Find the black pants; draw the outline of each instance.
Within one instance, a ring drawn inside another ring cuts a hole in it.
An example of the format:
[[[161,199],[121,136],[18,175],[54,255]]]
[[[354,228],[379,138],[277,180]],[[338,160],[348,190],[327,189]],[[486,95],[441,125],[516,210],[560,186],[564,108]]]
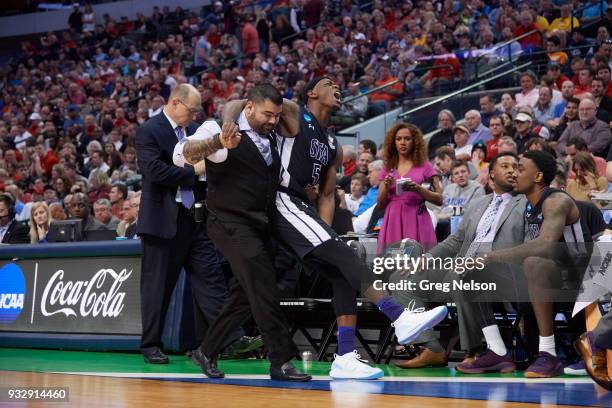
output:
[[[333,299],[335,312],[337,316],[357,314],[356,297],[358,292],[362,292],[369,287],[371,283],[370,274],[367,267],[358,257],[354,250],[349,247],[346,243],[336,239],[331,239],[316,247],[304,257],[303,261],[308,266],[319,271],[320,274],[330,281],[333,289]]]
[[[231,265],[236,281],[231,286],[229,296],[219,316],[211,326],[200,348],[208,356],[213,357],[219,354],[227,342],[226,340],[236,328],[242,326],[252,315],[262,335],[272,365],[279,366],[297,355],[297,349],[292,340],[283,314],[280,308],[280,298],[276,283],[276,273],[273,262],[273,250],[269,232],[265,226],[259,227],[250,224],[224,223],[210,213],[208,220],[208,233],[213,241]]]
[[[176,236],[172,239],[163,239],[147,235],[141,237],[143,251],[141,265],[141,303],[142,329],[141,348],[162,347],[161,338],[166,314],[171,296],[182,267],[184,267],[190,279],[194,300],[208,322],[214,321],[219,314],[227,296],[227,288],[216,248],[207,235],[205,223],[196,223],[188,210],[179,205]],[[240,337],[243,333],[239,328],[228,334],[228,344]]]

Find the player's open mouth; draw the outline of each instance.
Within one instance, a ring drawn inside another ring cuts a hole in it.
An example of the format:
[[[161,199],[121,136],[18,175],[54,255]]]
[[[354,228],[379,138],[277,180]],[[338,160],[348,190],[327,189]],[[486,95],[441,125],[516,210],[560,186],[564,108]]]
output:
[[[340,102],[342,101],[342,96],[340,92],[339,91],[335,91],[337,92],[334,92],[334,96],[337,101]]]

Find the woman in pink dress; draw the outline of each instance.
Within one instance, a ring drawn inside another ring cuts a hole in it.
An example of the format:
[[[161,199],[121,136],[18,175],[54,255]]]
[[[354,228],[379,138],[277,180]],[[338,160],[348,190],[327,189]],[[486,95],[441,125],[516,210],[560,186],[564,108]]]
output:
[[[383,151],[384,167],[380,177],[382,181],[377,200],[380,207],[386,208],[378,240],[378,254],[383,253],[387,245],[405,238],[410,238],[416,240],[427,250],[436,245],[437,241],[431,218],[425,206],[427,201],[437,205],[442,205],[443,201],[441,182],[432,164],[427,161],[427,151],[421,130],[413,124],[399,123],[391,127],[385,135]],[[398,179],[401,185],[398,192],[397,188]],[[427,184],[434,187],[430,189]]]

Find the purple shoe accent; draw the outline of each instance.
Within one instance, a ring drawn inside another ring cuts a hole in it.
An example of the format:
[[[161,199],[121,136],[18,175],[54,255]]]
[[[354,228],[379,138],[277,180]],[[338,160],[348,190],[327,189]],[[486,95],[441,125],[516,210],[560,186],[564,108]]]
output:
[[[474,361],[460,364],[455,368],[462,373],[471,374],[479,374],[487,372],[495,372],[508,373],[514,371],[516,367],[512,359],[508,354],[501,356],[489,349],[487,349],[484,353],[480,354]]]
[[[556,356],[554,356],[547,352],[541,351],[534,362],[529,366],[525,372],[525,378],[548,378],[557,376],[563,373],[562,365],[560,359]]]

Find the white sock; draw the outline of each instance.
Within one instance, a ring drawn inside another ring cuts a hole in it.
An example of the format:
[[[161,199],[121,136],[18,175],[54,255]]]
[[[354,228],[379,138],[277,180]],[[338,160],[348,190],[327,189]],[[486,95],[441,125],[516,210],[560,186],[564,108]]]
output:
[[[499,356],[503,356],[507,354],[507,350],[500,333],[498,325],[492,325],[486,327],[482,329],[483,333],[489,349]]]
[[[550,335],[552,336],[545,336],[547,337],[539,336],[539,352],[544,351],[554,356],[557,356],[556,351],[554,335]]]

